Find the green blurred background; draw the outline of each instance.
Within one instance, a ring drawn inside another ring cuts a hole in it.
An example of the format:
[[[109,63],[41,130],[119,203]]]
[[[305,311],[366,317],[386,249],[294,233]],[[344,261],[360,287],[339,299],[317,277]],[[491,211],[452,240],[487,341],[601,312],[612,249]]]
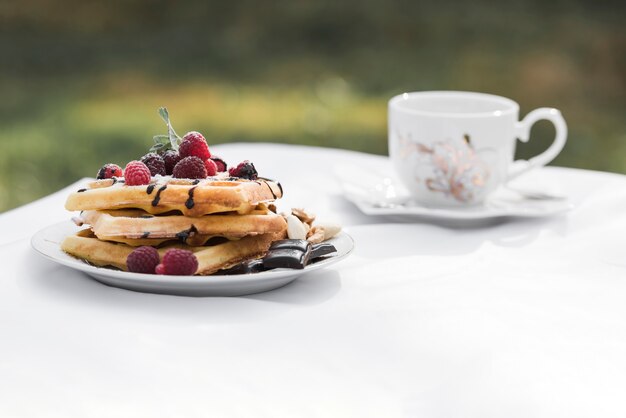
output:
[[[74,0],[0,1],[0,212],[15,207],[59,189],[80,177],[93,176],[104,162],[124,163],[142,156],[152,143],[152,135],[165,132],[155,109],[167,105],[178,133],[199,129],[211,144],[238,141],[267,141],[336,147],[386,154],[386,102],[392,95],[411,90],[453,89],[488,92],[511,97],[520,103],[522,114],[542,105],[561,109],[570,127],[569,144],[553,164],[626,173],[626,2],[564,1],[469,2],[373,1],[175,1],[113,0],[98,2]],[[544,150],[555,131],[546,121],[534,127],[532,142],[517,147],[520,158]]]

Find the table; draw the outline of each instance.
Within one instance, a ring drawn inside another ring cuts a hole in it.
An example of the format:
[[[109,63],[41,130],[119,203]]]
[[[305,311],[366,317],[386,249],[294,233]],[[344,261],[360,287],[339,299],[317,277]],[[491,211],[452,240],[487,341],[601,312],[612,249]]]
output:
[[[192,298],[136,293],[105,286],[82,274],[43,259],[30,248],[29,238],[36,230],[71,216],[62,207],[69,190],[75,190],[81,181],[43,199],[0,215],[0,333],[0,417],[131,417],[230,416],[297,417],[413,417],[621,417],[626,415],[626,291],[626,177],[614,174],[552,167],[531,173],[529,180],[559,184],[576,207],[564,216],[530,220],[503,220],[481,225],[447,225],[441,222],[396,223],[363,215],[343,197],[331,171],[335,163],[379,167],[388,162],[382,157],[341,150],[269,144],[232,144],[211,148],[229,162],[251,159],[263,175],[281,180],[286,193],[280,207],[303,206],[317,213],[319,219],[341,222],[357,243],[353,256],[326,270],[310,274],[277,291],[237,298]]]

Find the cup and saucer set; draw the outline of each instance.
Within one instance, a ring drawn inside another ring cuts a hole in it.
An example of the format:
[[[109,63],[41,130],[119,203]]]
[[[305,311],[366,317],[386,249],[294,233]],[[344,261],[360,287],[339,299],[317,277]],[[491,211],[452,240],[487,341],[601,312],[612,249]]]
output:
[[[519,122],[519,105],[511,99],[483,93],[448,91],[403,93],[392,98],[388,106],[388,125],[389,159],[382,162],[379,167],[336,167],[335,172],[347,199],[351,201],[365,214],[407,219],[434,218],[464,221],[514,217],[536,218],[556,215],[570,210],[572,205],[565,194],[558,189],[558,185],[549,185],[542,177],[540,168],[552,161],[564,147],[567,136],[567,126],[559,110],[552,108],[541,108],[531,111]],[[556,132],[554,141],[544,152],[528,160],[514,160],[516,140],[528,142],[532,125],[541,119],[553,122]]]

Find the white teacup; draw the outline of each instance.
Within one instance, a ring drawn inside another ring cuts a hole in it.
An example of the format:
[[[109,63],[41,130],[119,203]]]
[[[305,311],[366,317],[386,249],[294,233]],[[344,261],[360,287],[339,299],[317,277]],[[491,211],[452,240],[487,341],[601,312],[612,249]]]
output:
[[[567,134],[567,126],[559,110],[552,108],[539,108],[529,113],[522,121],[518,121],[519,105],[511,99],[483,93],[452,91],[409,92],[394,97],[389,101],[388,114],[388,134],[390,159],[399,177],[411,193],[416,202],[428,206],[465,206],[479,204],[500,185],[533,168],[546,165],[556,157],[565,145]],[[517,139],[527,143],[532,125],[542,118],[551,121],[556,129],[556,136],[550,147],[542,153],[528,160],[513,161]]]

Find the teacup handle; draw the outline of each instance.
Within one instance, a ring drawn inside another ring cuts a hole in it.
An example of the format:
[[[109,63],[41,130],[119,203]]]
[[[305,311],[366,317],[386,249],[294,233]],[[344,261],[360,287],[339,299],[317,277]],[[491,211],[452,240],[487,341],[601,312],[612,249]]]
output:
[[[528,142],[531,129],[534,124],[540,120],[549,120],[555,127],[556,133],[554,141],[547,150],[540,154],[527,160],[516,160],[512,165],[508,174],[508,181],[534,168],[545,166],[555,158],[563,148],[566,142],[567,136],[567,125],[559,110],[554,108],[539,108],[529,112],[522,121],[516,123],[516,128],[517,138],[523,142]]]

